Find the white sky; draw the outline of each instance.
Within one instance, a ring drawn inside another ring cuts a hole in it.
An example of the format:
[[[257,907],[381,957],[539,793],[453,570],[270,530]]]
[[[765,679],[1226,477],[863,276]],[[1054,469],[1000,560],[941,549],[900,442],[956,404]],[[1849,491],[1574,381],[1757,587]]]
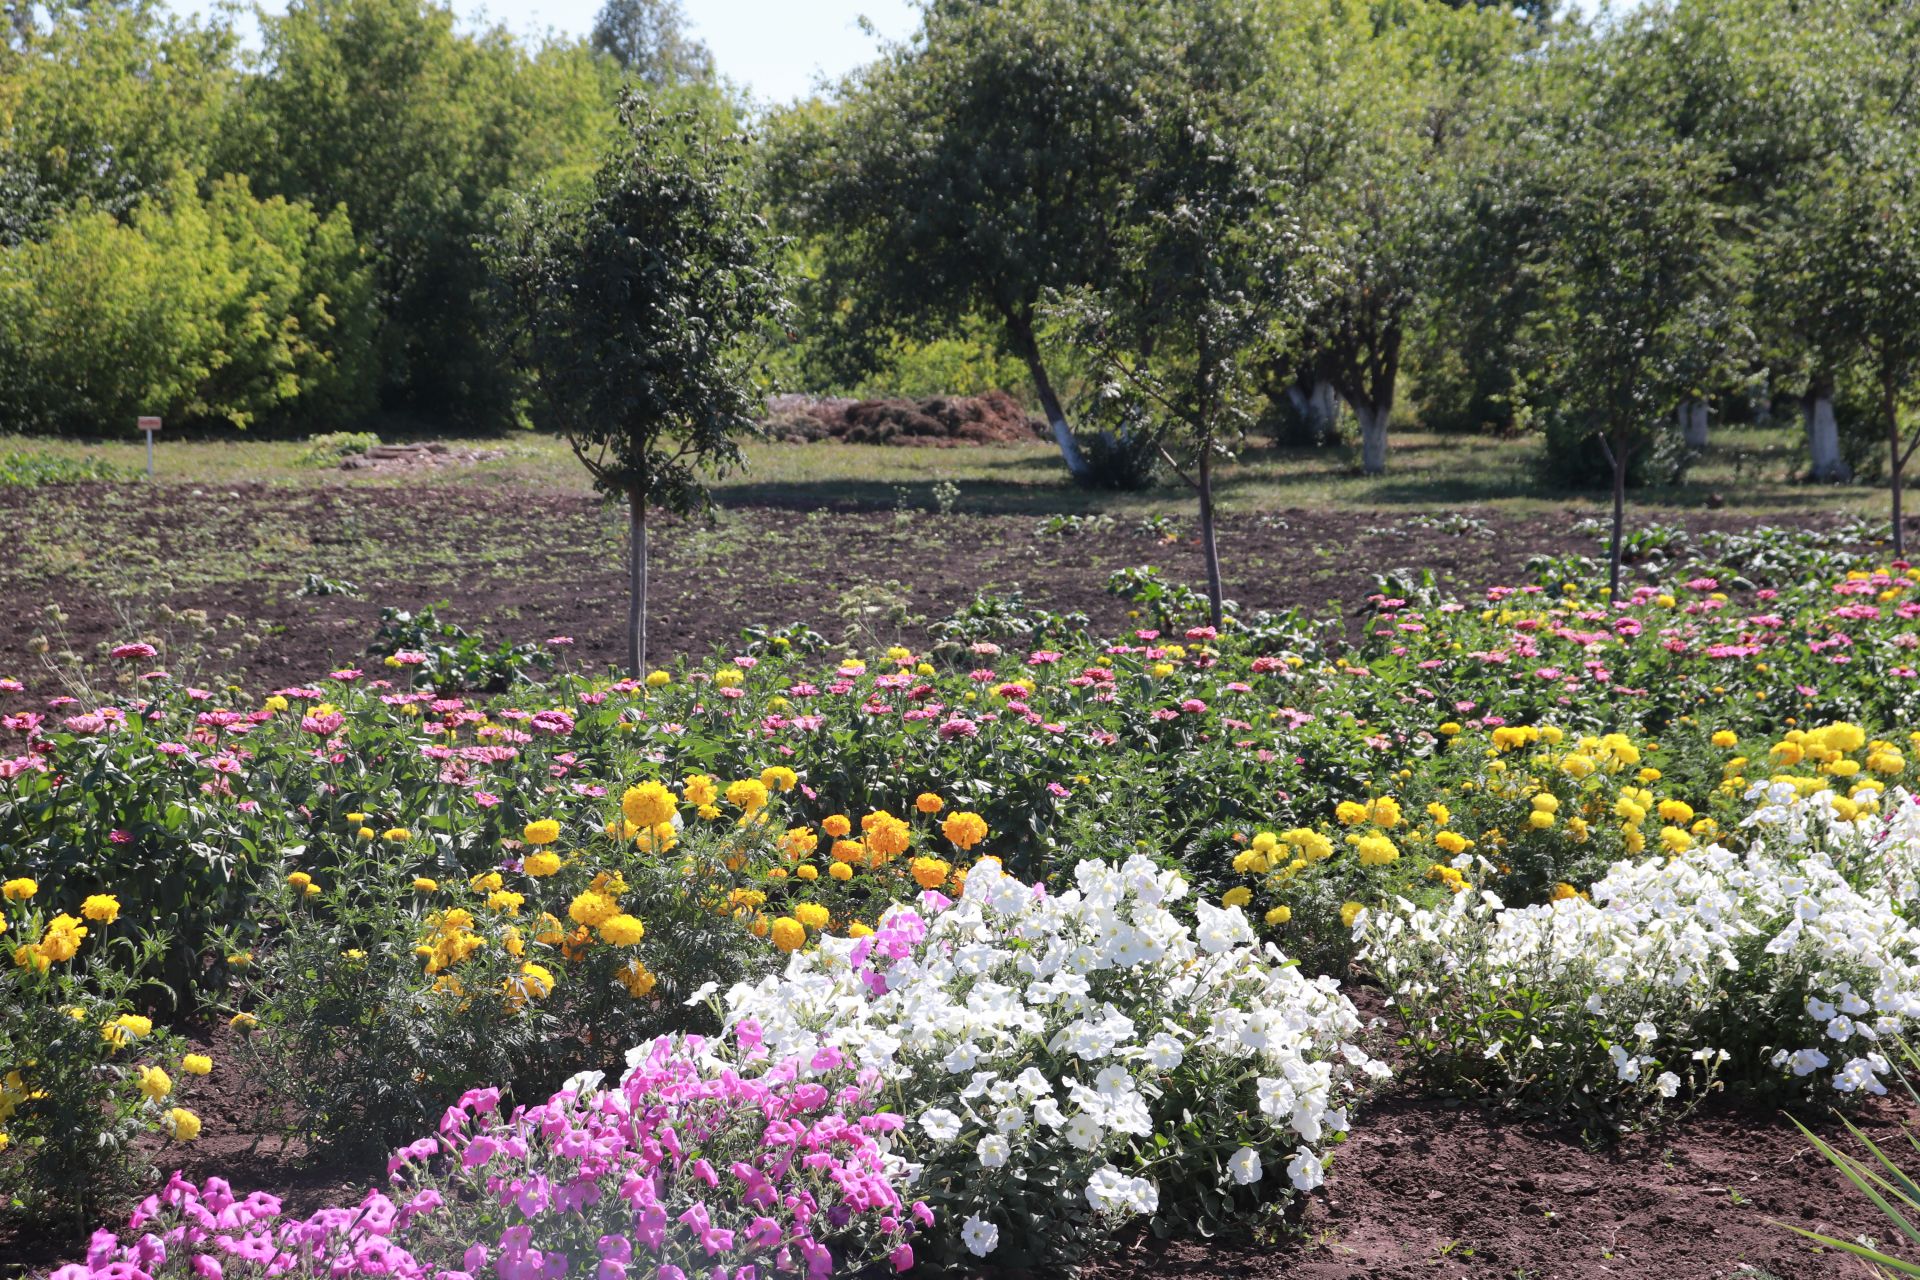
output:
[[[860,18],[870,18],[882,37],[901,40],[916,28],[918,11],[908,0],[682,0],[691,30],[712,49],[719,72],[764,100],[786,101],[805,94],[821,72],[832,78],[872,59],[880,45],[860,29]],[[601,0],[452,0],[455,12],[472,23],[482,18],[503,22],[519,35],[536,36],[550,30],[579,36],[590,29]],[[169,0],[173,8],[182,13],[206,14],[218,0]],[[265,9],[284,12],[286,0],[260,0]],[[251,30],[251,18],[241,19],[242,30]]]

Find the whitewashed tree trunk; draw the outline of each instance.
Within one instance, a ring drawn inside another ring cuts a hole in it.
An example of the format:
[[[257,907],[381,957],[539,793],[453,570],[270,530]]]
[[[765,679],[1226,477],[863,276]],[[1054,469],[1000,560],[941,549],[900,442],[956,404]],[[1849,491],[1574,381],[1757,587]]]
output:
[[[1287,386],[1287,394],[1290,404],[1303,425],[1305,436],[1315,444],[1322,444],[1334,438],[1337,427],[1339,401],[1338,394],[1332,384],[1323,380],[1316,380],[1308,391],[1296,383]]]
[[[1678,411],[1678,419],[1685,443],[1689,449],[1703,450],[1709,446],[1708,406],[1704,400],[1690,400],[1682,403]]]
[[[1388,444],[1388,425],[1389,411],[1387,407],[1362,407],[1356,404],[1354,408],[1361,428],[1363,471],[1369,475],[1383,474],[1386,468]]]
[[[1815,394],[1802,399],[1803,420],[1808,442],[1812,479],[1821,482],[1845,481],[1851,478],[1850,469],[1841,456],[1836,422],[1831,396]]]
[[[1049,425],[1055,441],[1072,476],[1077,479],[1085,477],[1088,469],[1083,454],[1070,427],[1063,417],[1050,417]]]

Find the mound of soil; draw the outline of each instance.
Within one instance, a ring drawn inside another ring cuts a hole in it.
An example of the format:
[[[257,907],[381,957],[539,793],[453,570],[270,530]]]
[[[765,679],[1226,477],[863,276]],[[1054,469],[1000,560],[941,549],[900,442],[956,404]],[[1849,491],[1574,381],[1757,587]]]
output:
[[[896,399],[868,400],[783,396],[771,401],[764,425],[775,438],[796,444],[828,440],[849,443],[947,446],[1016,443],[1045,437],[1045,422],[1029,415],[1014,397],[1001,390],[978,396],[938,397],[918,400]]]
[[[415,444],[377,444],[363,454],[352,454],[342,459],[339,465],[341,470],[374,470],[379,471],[433,469],[449,466],[459,466],[497,459],[504,456],[504,451],[492,449],[456,449],[439,441]]]

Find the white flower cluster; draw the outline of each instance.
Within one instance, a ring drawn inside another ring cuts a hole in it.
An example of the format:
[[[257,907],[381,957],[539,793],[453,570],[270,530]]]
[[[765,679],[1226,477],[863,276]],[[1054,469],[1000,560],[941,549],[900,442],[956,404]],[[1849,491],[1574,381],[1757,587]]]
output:
[[[893,907],[870,938],[823,940],[817,950],[793,954],[784,972],[725,993],[727,1027],[774,1060],[850,1061],[881,1073],[905,1101],[908,1146],[925,1167],[921,1188],[977,1256],[992,1252],[1010,1221],[1033,1236],[1059,1230],[1036,1205],[1078,1203],[1107,1223],[1160,1209],[1163,1191],[1202,1178],[1230,1189],[1260,1182],[1268,1160],[1285,1168],[1293,1188],[1310,1189],[1322,1181],[1322,1151],[1348,1127],[1345,1097],[1361,1076],[1388,1074],[1352,1042],[1361,1022],[1333,979],[1307,980],[1272,945],[1260,948],[1242,912],[1196,901],[1191,929],[1171,909],[1188,892],[1184,879],[1137,855],[1123,864],[1082,861],[1073,888],[1056,895],[1008,876],[990,859],[973,868],[957,903],[929,894],[928,913]],[[1179,1132],[1193,1120],[1213,1131],[1185,1167],[1176,1153],[1197,1145]],[[1024,1213],[1006,1208],[1009,1187],[1036,1190]],[[1178,1139],[1145,1162],[1158,1134]]]
[[[1525,908],[1506,908],[1493,893],[1461,893],[1443,910],[1426,910],[1402,899],[1355,920],[1365,959],[1387,983],[1403,1013],[1441,1057],[1492,1064],[1478,1070],[1519,1082],[1584,1072],[1586,1092],[1675,1096],[1688,1073],[1777,1071],[1801,1078],[1822,1072],[1836,1090],[1884,1092],[1882,1041],[1920,1023],[1920,933],[1901,916],[1920,865],[1920,812],[1905,795],[1896,795],[1891,818],[1841,819],[1827,791],[1802,798],[1791,784],[1760,784],[1749,793],[1757,808],[1744,825],[1753,842],[1743,855],[1717,844],[1678,856],[1616,863],[1589,895]]]

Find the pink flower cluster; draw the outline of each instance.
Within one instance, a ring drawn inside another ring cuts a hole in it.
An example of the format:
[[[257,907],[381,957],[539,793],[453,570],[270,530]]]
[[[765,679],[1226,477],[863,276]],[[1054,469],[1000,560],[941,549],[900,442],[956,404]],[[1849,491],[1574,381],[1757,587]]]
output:
[[[798,1062],[779,1063],[750,1078],[708,1056],[701,1037],[668,1037],[635,1051],[630,1070],[615,1089],[584,1080],[537,1106],[504,1113],[498,1089],[472,1090],[447,1111],[437,1134],[396,1151],[387,1164],[394,1196],[371,1190],[356,1208],[327,1208],[298,1223],[282,1221],[280,1200],[258,1192],[241,1200],[217,1177],[198,1187],[178,1176],[137,1208],[126,1237],[96,1231],[85,1262],[61,1267],[50,1280],[247,1280],[285,1276],[390,1277],[394,1280],[551,1280],[590,1275],[598,1280],[763,1280],[792,1275],[814,1280],[884,1262],[903,1272],[915,1263],[911,1236],[934,1221],[924,1203],[907,1204],[894,1184],[904,1170],[888,1152],[888,1136],[903,1127],[900,1117],[878,1108],[878,1078],[835,1061],[802,1082]]]

